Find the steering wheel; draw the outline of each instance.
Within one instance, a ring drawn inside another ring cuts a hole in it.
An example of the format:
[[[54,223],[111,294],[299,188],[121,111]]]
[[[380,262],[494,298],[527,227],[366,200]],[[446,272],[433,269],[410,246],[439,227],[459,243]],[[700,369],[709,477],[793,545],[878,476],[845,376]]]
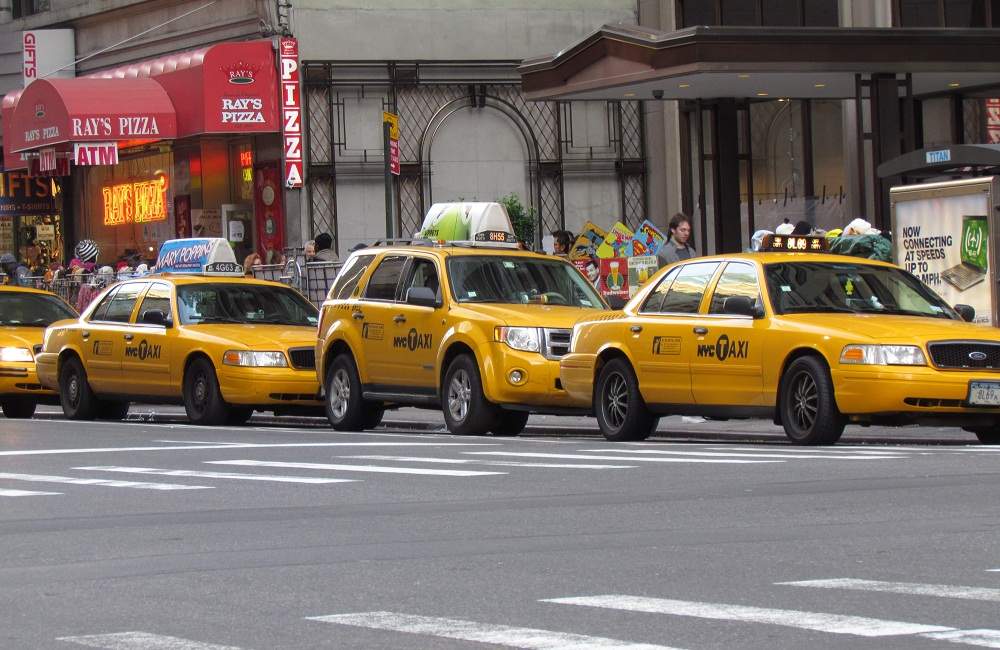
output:
[[[569,305],[569,301],[561,293],[552,291],[541,294],[546,304],[565,305]]]

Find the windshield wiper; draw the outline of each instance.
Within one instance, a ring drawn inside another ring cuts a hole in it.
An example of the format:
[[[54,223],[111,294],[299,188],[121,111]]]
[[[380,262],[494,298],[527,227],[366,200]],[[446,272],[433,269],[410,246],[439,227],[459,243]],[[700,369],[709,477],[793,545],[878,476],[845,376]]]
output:
[[[823,306],[793,306],[784,308],[781,312],[786,313],[805,312],[814,313],[874,313],[866,310],[856,310],[845,307]]]
[[[292,320],[268,319],[263,319],[257,320],[256,319],[247,321],[248,323],[257,324],[287,325],[292,326],[312,326],[315,324],[303,323]]]

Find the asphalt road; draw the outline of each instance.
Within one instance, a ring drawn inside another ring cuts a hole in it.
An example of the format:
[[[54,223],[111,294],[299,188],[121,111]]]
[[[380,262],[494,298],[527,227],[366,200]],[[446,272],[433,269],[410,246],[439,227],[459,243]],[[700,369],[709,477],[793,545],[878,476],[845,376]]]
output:
[[[395,425],[368,433],[336,433],[316,423],[255,419],[247,428],[190,427],[173,412],[127,423],[70,423],[48,416],[30,421],[0,420],[0,648],[147,648],[177,650],[296,648],[865,648],[1000,647],[1000,449],[976,445],[963,433],[900,431],[897,444],[878,442],[890,434],[850,429],[841,446],[803,449],[789,446],[765,423],[667,421],[656,439],[636,444],[610,444],[580,425],[546,420],[522,438],[460,438],[438,433],[431,415],[420,431]]]

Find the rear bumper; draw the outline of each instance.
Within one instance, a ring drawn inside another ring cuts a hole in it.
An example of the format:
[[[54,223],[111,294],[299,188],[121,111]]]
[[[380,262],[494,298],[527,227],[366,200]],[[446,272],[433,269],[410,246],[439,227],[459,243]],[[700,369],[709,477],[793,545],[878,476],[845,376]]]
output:
[[[237,368],[230,366],[222,366],[217,373],[223,398],[227,403],[246,406],[320,406],[319,385],[313,370],[297,370],[289,368]]]

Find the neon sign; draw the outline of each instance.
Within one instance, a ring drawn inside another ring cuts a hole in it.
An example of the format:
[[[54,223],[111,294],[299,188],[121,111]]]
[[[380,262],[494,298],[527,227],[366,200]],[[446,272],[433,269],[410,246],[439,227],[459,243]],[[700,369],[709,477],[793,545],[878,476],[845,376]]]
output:
[[[137,181],[106,186],[102,188],[104,212],[104,224],[110,226],[132,223],[146,223],[167,220],[166,179],[162,175],[153,180]]]

